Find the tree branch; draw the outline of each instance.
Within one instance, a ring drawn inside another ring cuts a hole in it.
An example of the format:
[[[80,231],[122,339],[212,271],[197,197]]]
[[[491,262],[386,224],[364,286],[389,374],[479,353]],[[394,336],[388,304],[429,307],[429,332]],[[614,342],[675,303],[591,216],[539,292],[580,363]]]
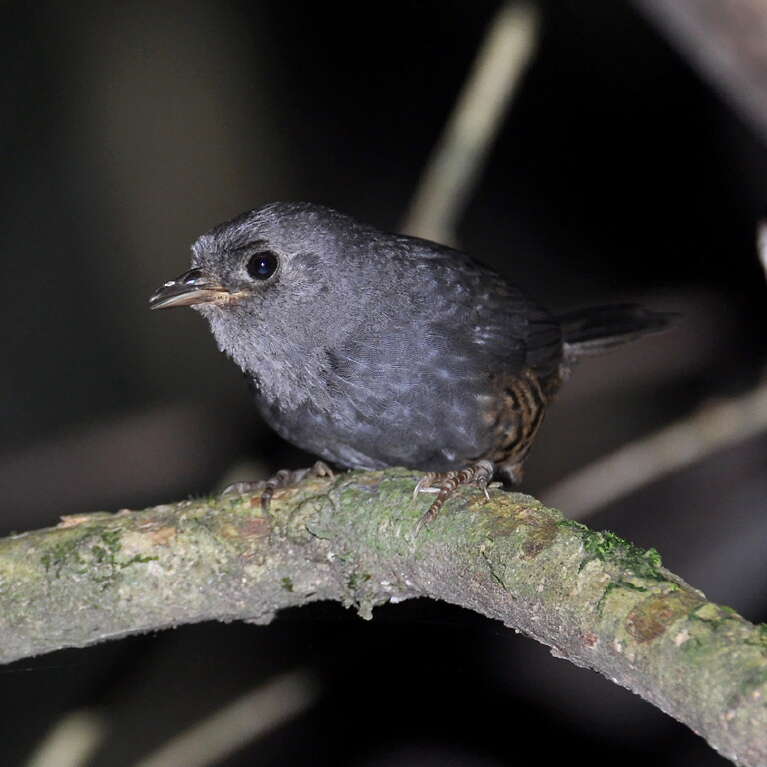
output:
[[[128,634],[208,619],[270,622],[277,610],[319,600],[339,600],[368,619],[375,604],[425,596],[457,604],[503,622],[550,646],[555,655],[596,670],[637,693],[698,732],[718,751],[748,766],[767,762],[767,630],[750,624],[729,608],[717,606],[663,567],[655,550],[642,550],[610,533],[593,532],[524,495],[493,491],[490,503],[478,490],[466,489],[457,494],[435,522],[414,537],[416,523],[430,499],[410,498],[417,475],[399,468],[384,472],[348,473],[333,480],[311,479],[294,488],[276,492],[268,516],[249,497],[223,496],[160,506],[137,512],[100,513],[64,518],[59,526],[0,540],[0,661],[7,662],[64,647],[82,646]]]

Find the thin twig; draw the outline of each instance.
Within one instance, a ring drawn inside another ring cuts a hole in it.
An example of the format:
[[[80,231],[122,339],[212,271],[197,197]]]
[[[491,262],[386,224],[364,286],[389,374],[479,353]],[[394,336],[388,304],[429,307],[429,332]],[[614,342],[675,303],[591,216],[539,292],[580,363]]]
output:
[[[643,486],[698,462],[720,450],[767,431],[767,383],[763,383],[743,396],[705,406],[690,417],[680,420],[644,438],[628,444],[566,477],[541,494],[548,504],[565,509],[569,518],[582,519]]]
[[[217,711],[208,718],[175,737],[151,755],[141,760],[135,767],[205,767],[219,763],[245,744],[274,729],[300,714],[313,704],[317,697],[317,686],[308,673],[298,671],[279,676]]]
[[[652,20],[689,61],[751,124],[761,135],[762,139],[767,139],[767,4],[762,0],[634,0],[635,4]]]
[[[505,2],[493,20],[470,73],[441,136],[432,153],[410,206],[403,229],[407,233],[449,244],[454,244],[456,224],[471,194],[508,107],[535,49],[539,24],[539,11],[535,5]]]
[[[758,256],[766,277],[767,277],[767,221],[762,220],[757,227],[757,239],[756,243]]]
[[[82,767],[87,764],[106,737],[107,727],[102,717],[91,711],[80,710],[68,714],[59,720],[47,734],[26,763],[26,767]]]

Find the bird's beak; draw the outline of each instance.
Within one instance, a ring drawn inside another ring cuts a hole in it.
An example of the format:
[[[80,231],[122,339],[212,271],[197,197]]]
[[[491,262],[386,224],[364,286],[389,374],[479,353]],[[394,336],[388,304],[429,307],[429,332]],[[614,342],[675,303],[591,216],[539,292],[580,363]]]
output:
[[[149,304],[151,310],[162,309],[220,301],[228,299],[231,295],[230,291],[225,288],[199,268],[193,268],[183,273],[173,280],[167,282],[150,297]]]

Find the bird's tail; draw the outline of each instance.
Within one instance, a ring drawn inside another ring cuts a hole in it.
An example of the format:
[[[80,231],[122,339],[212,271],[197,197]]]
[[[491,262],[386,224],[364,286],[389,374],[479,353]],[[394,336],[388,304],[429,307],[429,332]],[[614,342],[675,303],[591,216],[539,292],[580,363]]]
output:
[[[669,327],[679,315],[672,313],[656,312],[635,304],[619,304],[615,305],[596,306],[570,312],[557,317],[562,329],[566,355],[571,359],[597,355],[639,338],[647,334],[659,332]]]

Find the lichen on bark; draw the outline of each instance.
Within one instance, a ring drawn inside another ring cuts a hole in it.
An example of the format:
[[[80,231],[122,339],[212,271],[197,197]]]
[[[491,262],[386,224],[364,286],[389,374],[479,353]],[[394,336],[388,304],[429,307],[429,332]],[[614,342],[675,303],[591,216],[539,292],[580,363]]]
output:
[[[400,468],[379,472],[352,472],[333,479],[311,478],[297,486],[276,492],[268,514],[249,496],[212,497],[130,512],[85,514],[64,518],[59,526],[0,540],[0,660],[8,661],[64,647],[84,645],[137,632],[210,619],[269,622],[280,609],[325,599],[338,600],[370,618],[376,605],[420,596],[444,600],[480,612],[549,645],[554,654],[595,670],[633,690],[694,729],[725,755],[747,765],[767,764],[767,630],[749,623],[728,607],[715,605],[663,567],[658,551],[641,549],[612,533],[592,531],[528,496],[493,489],[489,503],[476,489],[463,489],[446,505],[438,519],[415,536],[416,523],[430,499],[411,497],[416,475]]]

